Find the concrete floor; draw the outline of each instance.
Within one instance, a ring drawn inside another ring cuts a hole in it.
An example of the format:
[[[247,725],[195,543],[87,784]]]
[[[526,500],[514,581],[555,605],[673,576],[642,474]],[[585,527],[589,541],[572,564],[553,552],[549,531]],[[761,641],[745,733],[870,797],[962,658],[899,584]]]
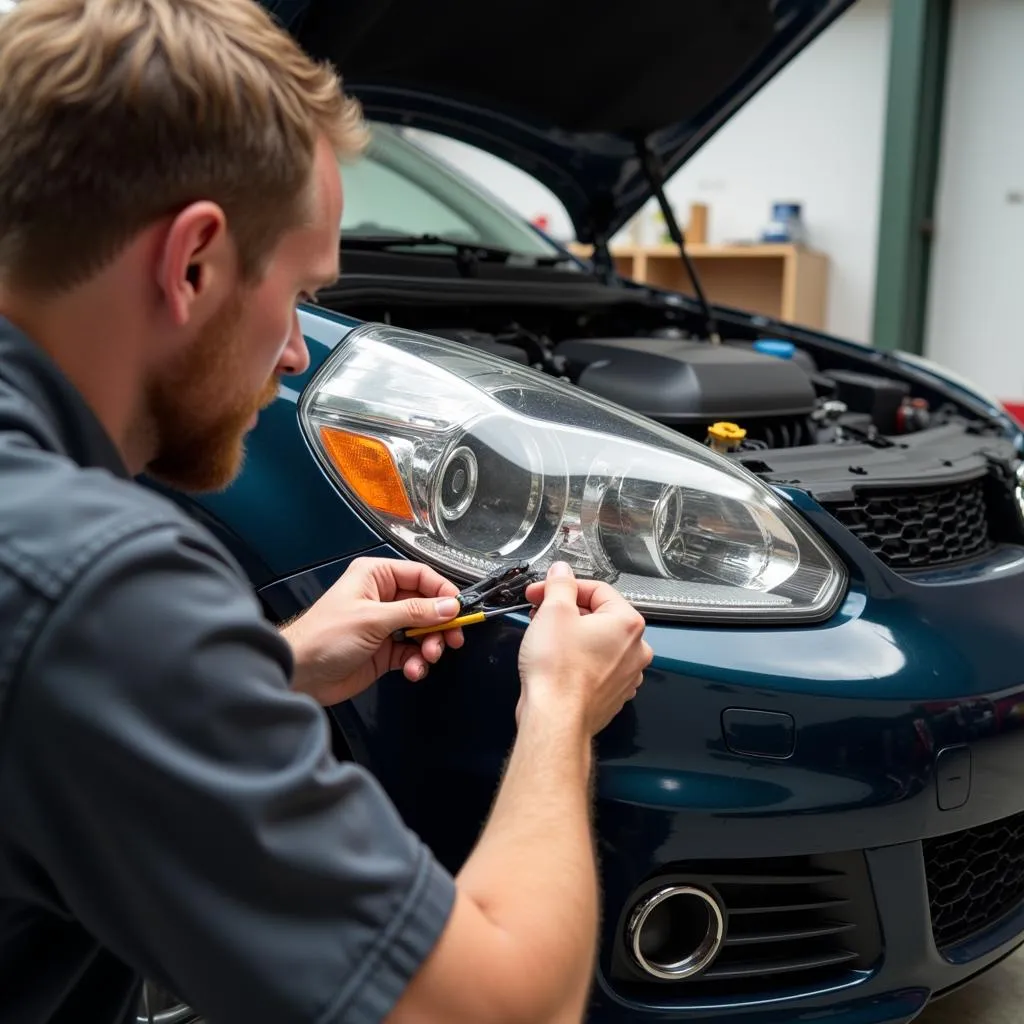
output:
[[[1017,954],[960,990],[937,1002],[918,1019],[914,1024],[1020,1024],[1024,1019],[1024,953]]]

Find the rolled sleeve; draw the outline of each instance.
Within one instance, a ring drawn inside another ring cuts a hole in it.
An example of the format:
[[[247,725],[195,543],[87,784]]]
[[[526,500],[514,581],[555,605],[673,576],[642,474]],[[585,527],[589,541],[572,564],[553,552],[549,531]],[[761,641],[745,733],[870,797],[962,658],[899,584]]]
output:
[[[290,651],[278,633],[263,620],[254,597],[214,544],[178,524],[147,529],[92,563],[38,637],[10,706],[0,786],[13,817],[4,825],[45,872],[69,912],[118,956],[216,1021],[375,1022],[384,1018],[437,941],[454,902],[454,881],[403,823],[377,782],[359,766],[334,759],[324,714],[314,701],[289,689]]]

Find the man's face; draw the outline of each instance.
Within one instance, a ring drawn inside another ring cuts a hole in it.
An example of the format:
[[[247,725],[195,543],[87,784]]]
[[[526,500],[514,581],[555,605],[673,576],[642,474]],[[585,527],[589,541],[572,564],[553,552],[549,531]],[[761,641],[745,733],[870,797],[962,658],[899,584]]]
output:
[[[342,197],[338,167],[330,147],[323,142],[318,148],[314,169],[315,185],[311,222],[285,234],[272,254],[265,274],[256,284],[239,284],[214,318],[209,321],[189,349],[150,389],[148,410],[158,432],[158,455],[146,469],[151,476],[183,490],[195,492],[223,489],[237,476],[243,462],[245,436],[256,424],[259,411],[274,401],[282,375],[305,372],[310,360],[298,323],[296,305],[337,278]]]

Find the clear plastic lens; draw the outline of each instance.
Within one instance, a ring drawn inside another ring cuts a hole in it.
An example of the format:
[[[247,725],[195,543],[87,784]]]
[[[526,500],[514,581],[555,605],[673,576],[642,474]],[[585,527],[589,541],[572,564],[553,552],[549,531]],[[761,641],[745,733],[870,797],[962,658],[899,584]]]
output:
[[[512,561],[531,560],[540,571],[555,558],[569,561],[579,575],[609,580],[641,609],[666,616],[742,620],[755,613],[781,619],[822,617],[832,611],[845,583],[844,571],[812,531],[763,484],[739,466],[675,432],[555,379],[451,342],[390,327],[369,324],[349,333],[304,392],[299,415],[315,452],[340,487],[399,547],[446,570],[474,578]],[[338,447],[324,444],[324,430],[385,448],[393,463],[384,479],[378,457],[372,484],[360,478],[359,462],[339,463]],[[380,501],[381,488],[393,490],[392,500]],[[405,517],[382,512],[381,508],[404,509]]]

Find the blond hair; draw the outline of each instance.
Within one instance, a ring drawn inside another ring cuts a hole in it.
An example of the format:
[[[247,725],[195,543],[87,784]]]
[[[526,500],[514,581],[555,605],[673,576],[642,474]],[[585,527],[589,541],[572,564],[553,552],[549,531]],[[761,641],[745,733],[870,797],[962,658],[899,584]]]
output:
[[[310,59],[255,0],[23,0],[0,20],[0,275],[10,287],[52,291],[75,286],[105,266],[146,226],[199,200],[210,200],[223,208],[245,277],[257,277],[279,237],[307,212],[316,140],[326,136],[340,160],[358,154],[366,143],[366,131],[358,103],[344,94],[337,74]]]

